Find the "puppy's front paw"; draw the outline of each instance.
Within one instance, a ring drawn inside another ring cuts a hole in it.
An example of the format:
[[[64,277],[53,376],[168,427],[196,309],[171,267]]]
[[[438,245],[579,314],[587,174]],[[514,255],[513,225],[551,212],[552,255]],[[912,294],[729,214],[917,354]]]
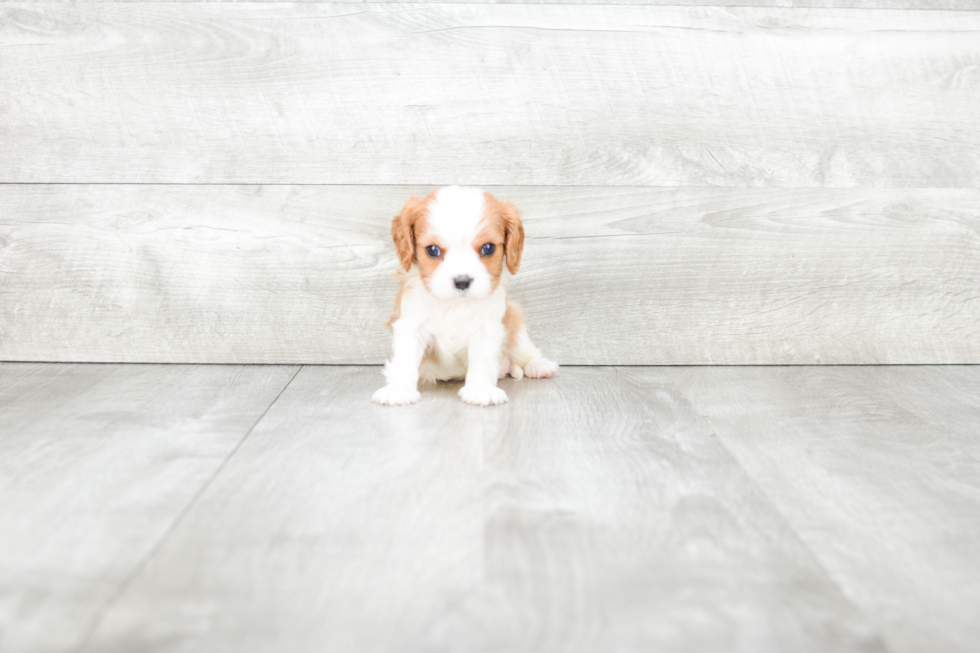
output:
[[[375,392],[372,397],[372,402],[383,405],[395,406],[412,404],[418,402],[420,398],[420,393],[416,388],[392,385],[386,385]]]
[[[480,386],[464,385],[459,391],[459,395],[463,402],[468,404],[482,406],[497,405],[507,403],[508,399],[506,392],[495,386]]]
[[[556,363],[542,357],[531,360],[524,368],[524,374],[529,378],[539,379],[542,378],[551,378],[557,371],[559,367]]]

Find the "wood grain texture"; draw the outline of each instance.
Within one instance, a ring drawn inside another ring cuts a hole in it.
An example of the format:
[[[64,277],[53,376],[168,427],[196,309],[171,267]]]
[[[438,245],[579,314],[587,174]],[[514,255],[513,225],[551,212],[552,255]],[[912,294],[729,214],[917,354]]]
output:
[[[75,648],[101,612],[149,554],[297,370],[278,367],[253,368],[161,366],[0,364],[0,648],[4,653],[69,651]]]
[[[980,179],[980,14],[972,12],[582,5],[185,3],[2,4],[0,8],[0,182],[344,183],[833,187],[978,187]]]
[[[528,237],[521,272],[512,280],[512,293],[522,304],[532,335],[546,354],[563,364],[645,364],[980,363],[980,192],[974,190],[696,189],[490,187],[523,209]],[[395,292],[395,260],[388,224],[412,190],[425,193],[425,187],[5,185],[0,186],[0,297],[0,358],[10,360],[248,363],[382,363],[391,338],[385,327]]]
[[[980,9],[980,1],[976,0],[535,0],[534,4],[645,5],[704,7],[770,7],[793,8],[832,8],[894,10],[904,9],[968,11]],[[520,0],[441,0],[439,4],[525,4]],[[249,2],[253,0],[153,0],[157,2],[205,2],[214,3],[237,2]],[[414,0],[390,0],[380,4],[419,4]],[[378,4],[375,0],[350,0],[347,4]],[[62,3],[66,0],[33,0],[33,4],[54,3]],[[146,2],[146,0],[101,0],[105,2]],[[285,0],[291,2],[299,2],[322,3],[323,0]],[[267,2],[279,2],[284,0],[263,0]]]
[[[492,410],[463,406],[454,395],[459,384],[445,384],[424,393],[420,404],[403,410],[372,406],[367,399],[382,380],[379,369],[304,367],[102,623],[83,651],[400,651],[673,651],[706,650],[882,651],[881,640],[863,615],[853,609],[685,400],[652,372],[608,369],[565,370],[553,381],[506,383],[512,403]]]
[[[677,383],[699,413],[707,418],[718,435],[853,601],[875,622],[894,653],[930,651],[975,652],[980,631],[976,608],[980,599],[980,563],[976,554],[980,543],[980,465],[980,367],[891,367],[887,368],[714,368],[649,372],[653,377]]]

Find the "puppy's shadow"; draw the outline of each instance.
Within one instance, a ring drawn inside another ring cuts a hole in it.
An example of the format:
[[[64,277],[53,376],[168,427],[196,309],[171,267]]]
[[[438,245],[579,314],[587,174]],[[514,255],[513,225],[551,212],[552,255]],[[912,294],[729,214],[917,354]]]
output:
[[[433,428],[441,428],[455,415],[460,408],[467,407],[460,400],[457,393],[463,385],[462,381],[442,381],[435,383],[428,383],[420,385],[421,398],[417,403],[406,406],[376,406],[376,414],[392,433],[418,433],[431,432]]]

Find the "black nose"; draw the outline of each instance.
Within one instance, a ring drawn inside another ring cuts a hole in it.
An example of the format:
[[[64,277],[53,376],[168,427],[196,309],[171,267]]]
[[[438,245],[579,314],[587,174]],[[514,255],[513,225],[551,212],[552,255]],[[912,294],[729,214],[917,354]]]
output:
[[[453,279],[455,287],[460,290],[466,290],[470,285],[472,281],[472,278],[464,275],[465,276],[458,276]]]

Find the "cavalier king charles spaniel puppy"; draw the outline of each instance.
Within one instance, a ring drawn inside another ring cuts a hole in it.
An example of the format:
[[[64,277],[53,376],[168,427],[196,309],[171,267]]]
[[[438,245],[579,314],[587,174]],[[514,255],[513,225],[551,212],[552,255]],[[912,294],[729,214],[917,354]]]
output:
[[[479,406],[498,405],[509,400],[505,391],[497,386],[497,380],[509,374],[512,378],[551,378],[559,366],[544,358],[529,338],[518,305],[506,297],[508,275],[518,272],[523,248],[524,232],[517,207],[479,189],[450,185],[419,199],[413,195],[392,222],[391,231],[402,269],[398,272],[399,288],[389,326],[393,333],[393,354],[383,367],[387,384],[373,394],[372,401],[384,405],[408,405],[420,400],[418,383],[464,378],[465,383],[458,393],[463,402]]]

